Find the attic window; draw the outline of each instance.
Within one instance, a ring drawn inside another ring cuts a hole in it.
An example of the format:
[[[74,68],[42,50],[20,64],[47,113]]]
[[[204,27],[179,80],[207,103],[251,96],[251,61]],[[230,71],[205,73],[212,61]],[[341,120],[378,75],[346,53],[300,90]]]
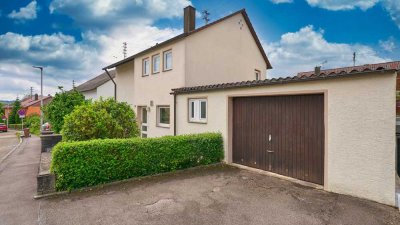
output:
[[[255,80],[261,80],[261,72],[259,70],[255,70]]]
[[[163,70],[166,71],[171,70],[172,68],[172,50],[168,50],[163,53]]]

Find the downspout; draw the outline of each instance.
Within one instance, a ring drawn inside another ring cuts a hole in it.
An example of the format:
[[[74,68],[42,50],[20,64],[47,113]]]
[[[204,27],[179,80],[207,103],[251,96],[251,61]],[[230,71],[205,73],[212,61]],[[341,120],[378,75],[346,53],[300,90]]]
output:
[[[176,95],[177,94],[173,93],[174,99],[174,108],[173,106],[174,110],[174,116],[173,114],[174,120],[174,136],[176,136],[176,123],[177,125],[176,116]]]
[[[114,98],[116,102],[117,100],[117,85],[115,81],[113,79],[109,73],[106,68],[102,69],[104,70],[112,82],[113,82],[114,86]]]

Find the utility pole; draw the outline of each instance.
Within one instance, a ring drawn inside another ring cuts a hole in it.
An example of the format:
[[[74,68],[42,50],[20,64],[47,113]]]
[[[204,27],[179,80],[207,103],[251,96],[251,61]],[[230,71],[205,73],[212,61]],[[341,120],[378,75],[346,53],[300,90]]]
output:
[[[40,131],[43,131],[42,124],[43,126],[43,67],[41,66],[33,66],[33,68],[35,68],[40,69],[41,73],[41,89],[40,104],[41,108],[40,106]]]
[[[210,14],[208,10],[203,10],[202,13],[202,18],[205,22],[206,26],[210,20],[209,18]]]
[[[126,58],[127,54],[127,42],[123,42],[123,54],[124,60]]]
[[[355,66],[356,62],[356,52],[353,52],[353,66]]]

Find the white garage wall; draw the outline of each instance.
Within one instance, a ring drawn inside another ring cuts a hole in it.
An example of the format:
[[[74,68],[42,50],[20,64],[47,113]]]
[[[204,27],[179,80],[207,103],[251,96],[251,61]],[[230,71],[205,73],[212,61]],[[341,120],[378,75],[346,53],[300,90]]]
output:
[[[245,88],[177,95],[177,134],[197,133],[214,131],[222,133],[224,139],[225,155],[225,162],[231,162],[230,122],[229,99],[234,96],[257,95],[270,95],[325,92],[325,176],[324,189],[329,191],[356,196],[391,205],[395,205],[395,107],[396,73],[383,73],[379,72],[321,81],[316,81],[248,88]],[[188,123],[188,98],[197,98],[204,97],[208,99],[208,119],[207,124]]]

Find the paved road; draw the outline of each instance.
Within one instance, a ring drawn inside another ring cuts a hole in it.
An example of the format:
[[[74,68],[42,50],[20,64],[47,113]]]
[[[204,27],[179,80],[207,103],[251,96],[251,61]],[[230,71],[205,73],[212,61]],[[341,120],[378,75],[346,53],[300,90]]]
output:
[[[73,224],[95,225],[152,224],[178,224],[227,224],[231,225],[240,224],[302,224],[306,225],[319,224],[349,224],[353,225],[400,224],[400,212],[395,208],[365,200],[327,192],[306,187],[276,178],[226,166],[213,167],[193,170],[167,175],[139,180],[85,192],[79,192],[47,199],[33,200],[36,188],[35,179],[39,158],[39,139],[34,137],[29,139],[0,166],[0,225],[9,225],[37,224],[44,225]]]
[[[0,162],[2,158],[19,143],[18,139],[15,133],[17,132],[13,131],[9,130],[8,132],[1,132],[0,135]]]

